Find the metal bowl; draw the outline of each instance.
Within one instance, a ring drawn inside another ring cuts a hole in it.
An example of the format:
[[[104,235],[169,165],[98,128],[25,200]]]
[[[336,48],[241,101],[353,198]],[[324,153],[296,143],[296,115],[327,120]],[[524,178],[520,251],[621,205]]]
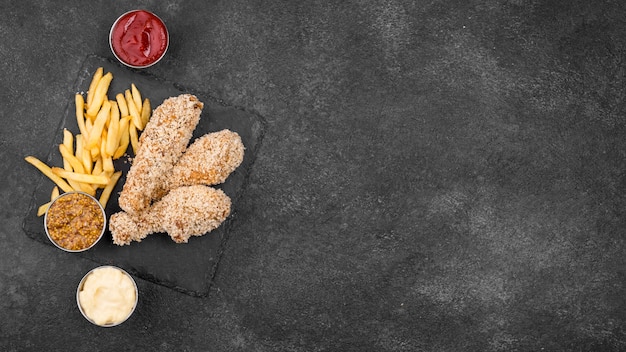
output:
[[[82,278],[77,288],[76,295],[76,299],[77,305],[83,317],[91,323],[97,326],[102,327],[113,327],[121,324],[127,320],[134,312],[136,308],[138,301],[138,289],[135,281],[132,276],[122,269],[118,267],[110,265],[104,265],[95,268],[91,270],[86,274]],[[122,319],[114,322],[103,324],[99,324],[87,314],[85,310],[81,304],[80,294],[84,287],[87,278],[97,270],[101,269],[111,269],[118,270],[132,282],[134,290],[134,301],[130,310],[126,316]]]
[[[78,191],[74,191],[61,194],[50,203],[50,205],[46,211],[44,217],[44,226],[46,234],[49,240],[58,248],[67,252],[82,252],[87,250],[93,247],[100,241],[104,234],[107,226],[107,219],[106,215],[105,210],[97,199],[90,195],[86,193]],[[61,199],[69,196],[74,194],[79,194],[83,195],[87,197],[95,204],[97,204],[101,212],[103,219],[103,223],[102,228],[98,237],[92,244],[85,248],[75,250],[66,248],[61,245],[55,241],[52,237],[48,228],[48,221],[49,213],[56,203]]]
[[[154,65],[160,61],[166,54],[168,50],[170,41],[169,31],[164,21],[159,17],[155,14],[149,11],[141,9],[136,9],[127,12],[119,16],[116,20],[111,27],[109,34],[109,43],[111,51],[117,60],[126,66],[131,68],[140,69],[147,68]],[[144,65],[134,65],[124,60],[114,48],[113,40],[114,32],[119,22],[129,15],[137,12],[144,12],[150,15],[162,25],[164,29],[166,37],[166,43],[165,48],[160,56],[154,61]]]

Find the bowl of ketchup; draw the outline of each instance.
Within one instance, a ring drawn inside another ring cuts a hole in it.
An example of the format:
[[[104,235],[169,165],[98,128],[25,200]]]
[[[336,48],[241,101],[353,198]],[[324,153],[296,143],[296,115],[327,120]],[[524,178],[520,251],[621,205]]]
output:
[[[114,23],[111,28],[109,38],[110,46],[113,53],[118,60],[127,66],[134,68],[145,68],[156,64],[165,54],[169,45],[169,34],[164,22],[157,16],[151,12],[144,10],[132,10],[121,15]]]

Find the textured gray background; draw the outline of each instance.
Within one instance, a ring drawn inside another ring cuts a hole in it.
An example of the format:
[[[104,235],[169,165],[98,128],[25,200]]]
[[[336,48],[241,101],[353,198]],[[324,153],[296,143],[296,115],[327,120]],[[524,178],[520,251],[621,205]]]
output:
[[[0,175],[0,351],[50,350],[100,351],[119,350],[209,351],[626,351],[625,275],[626,107],[626,8],[621,1],[541,1],[525,0],[443,1],[193,1],[0,2]],[[27,155],[45,156],[67,103],[78,68],[88,53],[111,57],[106,39],[109,27],[118,15],[137,6],[153,10],[169,24],[172,40],[168,56],[149,72],[211,94],[227,102],[257,112],[267,119],[267,132],[232,227],[238,235],[231,237],[208,298],[196,298],[138,279],[142,297],[135,315],[120,327],[99,330],[81,317],[73,301],[76,282],[95,264],[25,237],[20,226],[40,174],[22,159]]]

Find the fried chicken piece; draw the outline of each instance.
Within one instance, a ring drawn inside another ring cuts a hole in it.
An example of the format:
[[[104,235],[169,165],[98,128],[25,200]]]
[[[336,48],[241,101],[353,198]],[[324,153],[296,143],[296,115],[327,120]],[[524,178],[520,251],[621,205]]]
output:
[[[170,190],[181,186],[196,185],[200,184],[205,185],[215,185],[223,183],[232,172],[240,165],[243,160],[245,149],[240,136],[235,132],[225,129],[220,131],[207,134],[195,140],[187,149],[175,165],[156,194],[157,200]]]
[[[129,171],[119,199],[119,204],[122,209],[131,215],[136,215],[149,207],[164,180],[185,150],[198,123],[203,105],[195,96],[188,94],[183,94],[177,97],[168,98],[159,106],[155,109],[139,140],[139,148]]]
[[[165,232],[177,243],[186,243],[191,236],[200,236],[217,228],[230,215],[231,199],[221,190],[202,185],[194,185],[175,188],[145,211],[134,217],[125,212],[119,212],[111,216],[109,222],[109,228],[113,236],[113,242],[118,245],[126,245],[134,241],[140,241],[150,234]]]

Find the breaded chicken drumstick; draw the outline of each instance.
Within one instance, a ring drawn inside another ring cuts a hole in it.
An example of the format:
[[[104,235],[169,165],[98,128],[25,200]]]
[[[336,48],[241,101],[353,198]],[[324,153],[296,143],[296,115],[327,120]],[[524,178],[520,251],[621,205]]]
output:
[[[187,149],[172,169],[170,174],[165,178],[164,182],[156,193],[156,199],[160,198],[170,190],[181,186],[196,185],[200,184],[205,185],[215,185],[223,183],[234,170],[240,165],[243,160],[245,149],[240,136],[235,132],[225,129],[220,131],[207,134],[195,140]]]
[[[122,209],[133,216],[137,215],[148,207],[163,183],[165,178],[171,171],[173,167],[185,150],[199,121],[200,115],[203,105],[195,96],[188,94],[183,94],[177,97],[168,98],[159,106],[155,109],[139,140],[139,148],[127,175],[126,180],[119,198],[119,204]]]
[[[140,241],[150,234],[164,232],[168,233],[173,240],[178,243],[186,243],[191,236],[200,236],[218,227],[230,213],[231,205],[231,199],[221,190],[201,185],[179,187],[172,190],[160,200],[156,202],[144,212],[137,217],[132,217],[123,211],[112,215],[109,222],[109,228],[112,234],[114,243],[118,245],[124,245],[129,244],[133,241]]]

